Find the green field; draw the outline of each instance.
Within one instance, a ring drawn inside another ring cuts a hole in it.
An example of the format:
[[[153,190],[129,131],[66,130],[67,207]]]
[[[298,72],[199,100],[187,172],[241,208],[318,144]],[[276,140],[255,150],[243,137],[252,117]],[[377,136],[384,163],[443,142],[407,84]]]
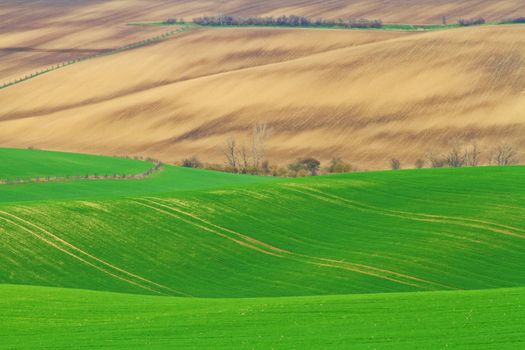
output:
[[[206,299],[144,296],[52,288],[9,286],[0,286],[1,321],[7,320],[0,329],[1,348],[37,349],[49,344],[54,349],[69,349],[73,343],[83,348],[140,349],[306,349],[313,348],[330,349],[523,349],[525,326],[525,288],[474,291],[376,294],[278,298],[238,299]]]
[[[14,149],[10,149],[0,148],[0,179],[30,178],[51,176],[56,177],[93,175],[118,174],[139,174],[152,167],[151,163],[143,161],[124,158],[110,157],[105,157],[83,154],[75,154],[60,152],[54,152],[34,150]]]
[[[451,169],[430,169],[360,173],[292,179],[245,176],[168,166],[144,180],[110,180],[0,185],[0,233],[2,248],[0,259],[0,301],[0,349],[77,348],[237,348],[464,349],[517,349],[525,347],[525,167],[490,167]],[[20,151],[41,159],[34,164],[51,164],[56,155],[46,152]],[[115,167],[121,166],[119,158],[100,158],[100,162],[115,162]],[[31,175],[31,166],[19,161],[19,168]],[[64,172],[58,167],[49,172]],[[71,159],[85,156],[70,154]]]

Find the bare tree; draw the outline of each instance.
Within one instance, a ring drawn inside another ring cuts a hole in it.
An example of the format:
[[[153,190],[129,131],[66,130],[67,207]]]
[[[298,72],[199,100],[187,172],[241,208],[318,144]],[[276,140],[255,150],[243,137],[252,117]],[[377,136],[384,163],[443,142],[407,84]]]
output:
[[[466,148],[464,157],[466,166],[469,166],[474,167],[479,165],[480,163],[480,157],[481,153],[477,144],[477,143],[474,142],[470,147],[471,148]]]
[[[442,168],[446,165],[447,159],[441,155],[436,155],[433,151],[429,151],[427,154],[427,157],[429,161],[432,168]]]
[[[392,171],[393,170],[399,170],[401,167],[401,163],[398,159],[394,158],[392,158],[390,163]]]
[[[254,170],[256,171],[259,169],[260,163],[264,158],[265,154],[266,141],[269,136],[269,129],[267,123],[257,123],[253,126],[252,143],[252,158]]]
[[[248,173],[249,169],[249,152],[245,142],[243,142],[241,147],[239,149],[239,154],[238,154],[241,171],[241,172],[245,174]]]
[[[235,138],[232,136],[227,140],[223,150],[223,152],[226,157],[228,165],[231,169],[232,171],[237,172],[237,148]]]
[[[461,150],[460,142],[455,140],[452,144],[452,148],[448,153],[446,157],[446,161],[449,166],[452,167],[460,167],[464,166],[465,162],[465,156]]]
[[[418,169],[419,169],[423,168],[425,164],[425,160],[421,159],[417,159],[415,163],[415,167]]]
[[[499,146],[498,146],[495,151],[495,163],[499,166],[506,166],[514,164],[517,160],[517,152],[514,148],[514,147],[508,144],[503,144]]]

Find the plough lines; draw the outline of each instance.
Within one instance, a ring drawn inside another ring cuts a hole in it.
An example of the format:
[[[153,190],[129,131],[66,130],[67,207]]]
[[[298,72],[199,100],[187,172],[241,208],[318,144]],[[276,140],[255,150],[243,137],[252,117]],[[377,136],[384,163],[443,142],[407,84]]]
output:
[[[108,262],[93,255],[61,238],[47,230],[20,217],[4,211],[0,211],[0,220],[5,222],[29,234],[55,249],[60,251],[88,266],[89,266],[109,276],[153,293],[165,295],[179,295],[190,296],[182,292],[152,281]]]
[[[256,239],[247,235],[213,223],[205,219],[170,201],[151,197],[134,200],[134,203],[166,215],[208,232],[212,233],[229,240],[246,248],[252,249],[261,253],[273,256],[279,258],[289,259],[297,262],[319,266],[349,271],[413,287],[420,290],[451,289],[456,289],[453,287],[385,269],[382,269],[363,264],[337,260],[297,253],[274,246]]]

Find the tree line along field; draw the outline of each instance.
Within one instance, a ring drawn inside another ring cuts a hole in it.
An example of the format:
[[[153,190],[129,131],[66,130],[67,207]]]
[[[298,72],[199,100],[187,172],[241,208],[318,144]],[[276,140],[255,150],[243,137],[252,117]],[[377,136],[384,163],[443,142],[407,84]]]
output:
[[[516,349],[524,344],[523,332],[525,271],[524,173],[525,167],[491,167],[358,173],[294,179],[278,179],[222,173],[168,166],[144,180],[113,181],[109,180],[0,185],[0,236],[3,248],[0,258],[0,307],[2,323],[0,348],[62,348],[74,344],[91,348],[101,347],[170,349],[176,346],[199,348],[346,348],[365,349],[390,345],[394,348]],[[34,164],[50,164],[49,172],[62,173],[62,168],[51,169],[52,162],[66,155],[20,149],[16,157],[42,157]],[[92,163],[122,166],[120,158],[93,157]],[[82,162],[86,156],[69,153],[68,159]]]

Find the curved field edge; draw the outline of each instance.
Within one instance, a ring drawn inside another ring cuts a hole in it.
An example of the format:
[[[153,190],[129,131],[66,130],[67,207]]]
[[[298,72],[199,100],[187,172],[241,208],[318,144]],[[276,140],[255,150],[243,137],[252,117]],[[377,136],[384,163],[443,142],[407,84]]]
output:
[[[101,156],[86,154],[24,149],[0,148],[0,180],[11,179],[27,179],[39,177],[42,178],[50,176],[54,177],[77,176],[107,175],[120,174],[133,175],[141,173],[149,169],[153,166],[150,162],[140,160],[118,157]]]
[[[162,170],[143,179],[113,180],[103,180],[97,181],[83,180],[14,184],[0,186],[0,205],[18,202],[49,202],[53,201],[91,199],[100,200],[106,198],[114,198],[152,195],[166,193],[174,193],[182,191],[194,191],[217,188],[225,188],[259,183],[278,182],[278,178],[234,174],[164,165]]]
[[[322,296],[282,298],[240,299],[202,299],[141,296],[52,288],[0,285],[0,317],[2,324],[0,331],[0,349],[20,349],[69,348],[73,344],[78,347],[124,349],[161,349],[184,348],[245,349],[262,348],[285,349],[369,349],[389,347],[399,349],[517,349],[525,346],[525,288],[466,291]]]
[[[0,258],[0,265],[10,267],[0,273],[0,283],[39,285],[144,294],[209,297],[259,297],[496,288],[524,286],[525,224],[523,219],[525,188],[523,167],[475,168],[366,173],[286,180],[275,183],[222,187],[113,199],[54,200],[43,203],[14,203],[2,205],[0,209],[0,238],[6,248]]]

